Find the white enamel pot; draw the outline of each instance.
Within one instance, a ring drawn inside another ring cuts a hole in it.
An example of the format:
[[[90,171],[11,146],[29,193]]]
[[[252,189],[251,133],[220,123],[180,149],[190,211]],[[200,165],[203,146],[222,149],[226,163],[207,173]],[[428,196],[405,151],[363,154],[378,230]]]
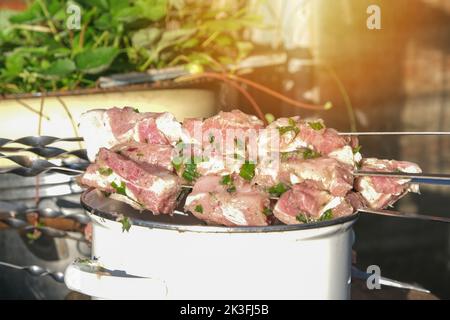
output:
[[[350,295],[351,269],[351,249],[353,242],[352,224],[356,221],[358,214],[327,221],[302,225],[276,225],[264,227],[224,227],[206,226],[190,215],[180,213],[173,216],[155,216],[135,211],[125,204],[104,197],[94,190],[88,190],[81,196],[81,202],[93,220],[93,255],[101,266],[111,271],[111,275],[99,276],[74,264],[67,269],[65,282],[69,288],[98,298],[109,299],[131,298],[136,299],[348,299]],[[128,232],[122,231],[121,214],[125,213],[132,225]]]

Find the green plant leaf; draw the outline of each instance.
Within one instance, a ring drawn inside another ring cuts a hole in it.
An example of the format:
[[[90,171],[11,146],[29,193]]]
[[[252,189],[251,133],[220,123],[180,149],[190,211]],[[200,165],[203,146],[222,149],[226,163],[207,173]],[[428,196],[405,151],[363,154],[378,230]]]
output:
[[[44,19],[39,3],[35,0],[30,7],[29,7],[24,11],[14,15],[9,18],[10,23],[16,23],[18,24],[23,23],[27,23],[39,21]]]
[[[113,15],[121,10],[130,6],[130,4],[128,0],[108,0],[108,4],[110,11]]]
[[[136,6],[140,9],[142,16],[150,20],[151,21],[157,21],[163,18],[167,13],[167,6],[168,8],[167,0],[137,0],[136,2]]]
[[[162,33],[160,29],[152,27],[144,29],[142,29],[134,33],[131,39],[134,47],[147,47],[155,43]]]
[[[118,21],[128,23],[135,21],[141,18],[142,18],[142,13],[140,8],[135,6],[131,7],[127,7],[120,10],[117,10],[114,14],[115,19]]]
[[[75,61],[76,65],[79,70],[85,73],[92,74],[100,73],[108,68],[112,63],[118,54],[119,50],[113,47],[98,47],[100,48],[87,49],[75,56]]]
[[[7,57],[5,63],[7,75],[18,75],[23,69],[25,62],[25,60],[23,54],[19,52],[15,52]]]
[[[69,74],[75,71],[76,67],[75,63],[71,60],[66,58],[67,59],[61,59],[54,62],[43,72],[45,75],[61,77]]]

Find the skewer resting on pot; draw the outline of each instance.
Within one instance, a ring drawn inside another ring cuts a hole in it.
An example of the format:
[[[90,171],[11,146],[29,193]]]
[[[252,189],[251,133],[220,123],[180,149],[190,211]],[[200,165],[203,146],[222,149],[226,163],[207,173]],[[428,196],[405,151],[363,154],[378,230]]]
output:
[[[106,110],[95,110],[82,115],[80,129],[86,144],[89,158],[94,161],[79,180],[84,184],[110,193],[112,197],[142,209],[149,209],[154,213],[171,214],[182,186],[193,185],[193,192],[186,200],[186,208],[200,219],[214,224],[235,225],[266,225],[273,222],[273,215],[285,223],[303,223],[347,215],[365,207],[375,210],[386,208],[410,191],[418,192],[417,183],[445,183],[450,181],[450,176],[423,174],[417,165],[407,162],[361,158],[359,142],[353,134],[343,134],[325,126],[322,120],[306,121],[296,117],[278,119],[266,127],[257,118],[238,111],[224,112],[207,119],[185,119],[181,125],[170,113],[142,113],[132,108],[114,108]],[[277,169],[272,168],[270,157],[263,157],[256,163],[248,161],[251,151],[245,144],[256,141],[260,145],[267,145],[270,139],[260,132],[272,129],[279,137],[278,145],[281,155]],[[244,138],[234,138],[232,154],[223,146],[229,130],[240,131]],[[202,152],[209,151],[208,155],[192,153],[188,158],[179,150],[196,147]],[[18,163],[32,168],[28,174],[39,171],[23,159],[11,158]],[[44,170],[65,170],[43,162]],[[244,160],[232,162],[228,163],[229,158]]]

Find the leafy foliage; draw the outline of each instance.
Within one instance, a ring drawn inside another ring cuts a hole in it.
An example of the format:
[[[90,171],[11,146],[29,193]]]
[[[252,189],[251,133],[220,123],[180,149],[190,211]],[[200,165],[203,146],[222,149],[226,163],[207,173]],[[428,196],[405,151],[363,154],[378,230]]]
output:
[[[64,0],[34,0],[26,10],[11,16],[2,16],[0,35],[0,93],[15,93],[64,90],[94,86],[97,78],[101,75],[120,72],[144,71],[150,68],[159,68],[184,64],[190,70],[202,71],[205,65],[217,70],[230,63],[234,63],[247,56],[252,49],[252,44],[241,40],[243,28],[259,24],[259,18],[248,13],[240,1],[227,1],[225,5],[219,6],[219,1],[189,0],[80,0],[68,2]],[[74,3],[81,8],[80,30],[69,30],[65,24],[71,14],[66,12],[68,3]]]

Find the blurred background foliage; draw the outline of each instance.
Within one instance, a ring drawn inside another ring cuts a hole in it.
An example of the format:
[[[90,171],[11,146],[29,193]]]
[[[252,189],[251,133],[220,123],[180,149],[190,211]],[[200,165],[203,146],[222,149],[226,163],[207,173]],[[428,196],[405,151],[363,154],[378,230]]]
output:
[[[135,71],[144,71],[150,68],[159,68],[182,65],[194,72],[202,71],[205,66],[219,70],[248,56],[253,47],[251,42],[242,40],[242,34],[245,27],[261,25],[259,17],[248,12],[245,1],[160,0],[80,0],[76,1],[52,0],[36,0],[30,2],[25,11],[13,14],[5,10],[0,17],[0,93],[17,93],[66,90],[95,86],[95,82],[99,75]],[[70,30],[67,26],[68,18],[74,13],[67,9],[71,5],[77,5],[81,10],[80,28]]]

